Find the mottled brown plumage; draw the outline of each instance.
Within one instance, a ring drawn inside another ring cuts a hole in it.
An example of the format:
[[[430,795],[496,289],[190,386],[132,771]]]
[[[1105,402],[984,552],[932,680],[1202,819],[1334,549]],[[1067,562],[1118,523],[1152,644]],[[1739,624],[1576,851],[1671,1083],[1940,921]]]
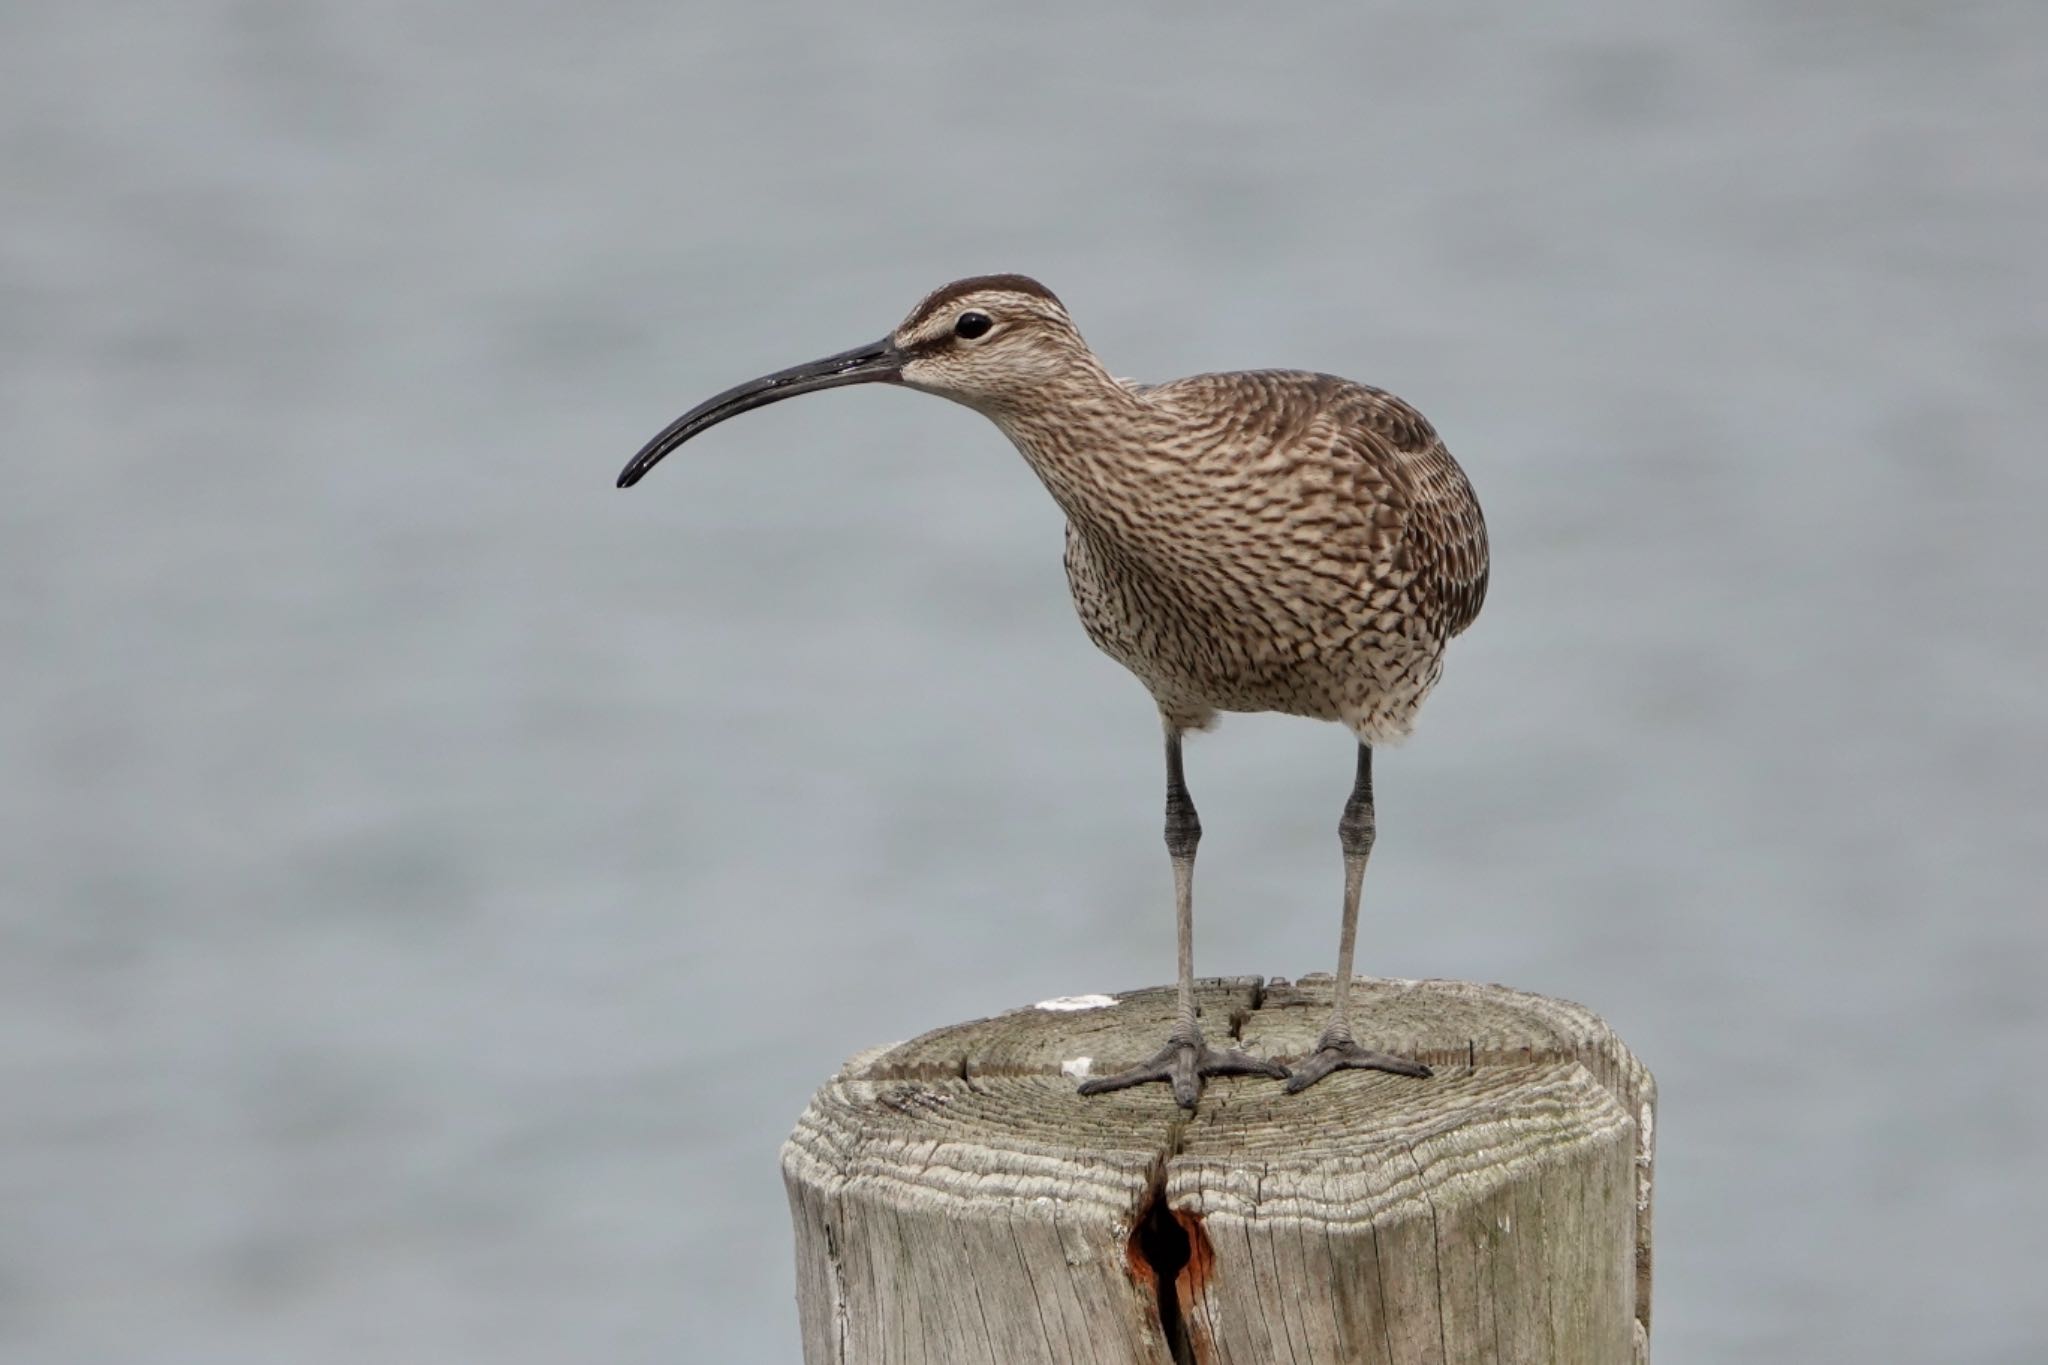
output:
[[[672,424],[627,467],[620,484],[632,484],[674,447],[727,417],[795,393],[860,381],[894,382],[947,397],[981,411],[1007,434],[1067,515],[1065,564],[1076,608],[1091,640],[1132,672],[1156,699],[1168,734],[1168,842],[1176,873],[1183,1019],[1162,1053],[1131,1071],[1084,1085],[1091,1092],[1146,1080],[1169,1080],[1183,1105],[1193,1105],[1204,1075],[1247,1070],[1286,1074],[1271,1063],[1206,1046],[1195,1024],[1191,987],[1191,876],[1199,825],[1181,777],[1180,735],[1226,711],[1274,711],[1344,724],[1359,740],[1357,781],[1340,828],[1347,872],[1337,1007],[1321,1046],[1291,1083],[1297,1088],[1346,1065],[1425,1074],[1427,1069],[1357,1047],[1345,1016],[1358,891],[1373,838],[1370,747],[1404,738],[1441,671],[1445,645],[1478,616],[1489,576],[1485,525],[1471,485],[1430,424],[1413,407],[1387,392],[1324,374],[1282,370],[1207,374],[1151,386],[1112,378],[1079,335],[1056,296],[1028,277],[995,274],[959,281],[930,293],[886,340],[727,390]]]
[[[1203,375],[1132,394],[1147,411],[1132,423],[1134,439],[1108,481],[1069,490],[1066,565],[1075,603],[1091,639],[1145,682],[1170,723],[1186,728],[1207,726],[1216,711],[1271,711],[1342,722],[1364,742],[1385,743],[1408,734],[1420,703],[1440,675],[1443,646],[1476,616],[1486,583],[1485,527],[1467,481],[1424,418],[1397,397],[1329,376],[1288,371]],[[1062,460],[1065,451],[1048,447],[1036,453],[1042,463]]]

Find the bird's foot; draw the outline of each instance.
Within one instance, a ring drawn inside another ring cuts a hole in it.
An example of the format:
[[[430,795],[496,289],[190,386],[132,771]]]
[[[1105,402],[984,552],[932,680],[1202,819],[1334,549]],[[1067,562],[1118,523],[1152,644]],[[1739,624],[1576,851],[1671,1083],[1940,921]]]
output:
[[[1187,1037],[1171,1036],[1165,1047],[1140,1065],[1116,1074],[1087,1080],[1079,1086],[1079,1094],[1094,1095],[1156,1081],[1168,1083],[1180,1108],[1194,1110],[1202,1091],[1204,1079],[1211,1076],[1250,1074],[1285,1079],[1289,1071],[1279,1063],[1232,1049],[1214,1049],[1207,1045],[1198,1031]]]
[[[1293,1068],[1285,1087],[1288,1093],[1297,1094],[1336,1071],[1344,1069],[1375,1070],[1421,1078],[1431,1077],[1433,1071],[1425,1064],[1365,1048],[1356,1043],[1346,1029],[1326,1030],[1318,1042],[1317,1049]]]

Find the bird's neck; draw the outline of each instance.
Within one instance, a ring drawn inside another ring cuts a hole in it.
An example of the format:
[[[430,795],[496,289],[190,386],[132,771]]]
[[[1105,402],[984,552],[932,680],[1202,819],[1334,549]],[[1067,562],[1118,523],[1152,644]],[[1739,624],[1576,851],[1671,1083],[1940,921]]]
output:
[[[982,410],[1006,433],[1072,521],[1086,531],[1108,528],[1125,520],[1132,505],[1147,497],[1147,484],[1158,478],[1150,453],[1157,444],[1159,417],[1150,404],[1111,377],[1098,363],[1073,369],[1032,392],[1026,400],[985,405]]]

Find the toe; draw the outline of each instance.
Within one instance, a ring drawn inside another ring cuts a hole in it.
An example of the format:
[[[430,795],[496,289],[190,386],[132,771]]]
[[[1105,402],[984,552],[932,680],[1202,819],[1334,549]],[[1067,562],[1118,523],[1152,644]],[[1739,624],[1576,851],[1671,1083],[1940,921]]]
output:
[[[1177,1051],[1169,1066],[1171,1085],[1175,1100],[1181,1108],[1191,1110],[1197,1106],[1203,1086],[1198,1047],[1184,1046]]]
[[[1321,1064],[1319,1060],[1313,1059],[1294,1071],[1288,1078],[1284,1087],[1287,1094],[1298,1094],[1328,1075],[1330,1068]]]
[[[1434,1074],[1427,1064],[1363,1048],[1353,1043],[1323,1047],[1302,1062],[1286,1084],[1287,1093],[1299,1093],[1339,1069],[1375,1070],[1417,1078],[1427,1078]]]

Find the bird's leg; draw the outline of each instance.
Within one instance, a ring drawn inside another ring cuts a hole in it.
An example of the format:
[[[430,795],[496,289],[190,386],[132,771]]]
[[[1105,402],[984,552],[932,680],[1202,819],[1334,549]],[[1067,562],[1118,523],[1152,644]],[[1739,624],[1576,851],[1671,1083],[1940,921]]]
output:
[[[1348,1001],[1352,980],[1357,915],[1363,876],[1376,833],[1371,772],[1371,749],[1362,742],[1359,746],[1355,783],[1338,826],[1345,863],[1343,915],[1332,1011],[1314,1050],[1294,1071],[1285,1088],[1295,1094],[1340,1069],[1370,1069],[1420,1077],[1432,1075],[1427,1065],[1361,1047],[1353,1038],[1348,1019]]]
[[[1165,837],[1174,872],[1178,949],[1178,1008],[1176,1022],[1164,1047],[1145,1062],[1123,1072],[1082,1082],[1079,1093],[1092,1095],[1154,1081],[1168,1082],[1180,1107],[1193,1110],[1208,1075],[1257,1074],[1283,1079],[1288,1073],[1280,1064],[1231,1049],[1216,1050],[1207,1045],[1198,1027],[1193,986],[1193,926],[1191,896],[1194,859],[1201,832],[1198,816],[1184,780],[1180,729],[1169,724],[1166,743],[1167,781]]]

